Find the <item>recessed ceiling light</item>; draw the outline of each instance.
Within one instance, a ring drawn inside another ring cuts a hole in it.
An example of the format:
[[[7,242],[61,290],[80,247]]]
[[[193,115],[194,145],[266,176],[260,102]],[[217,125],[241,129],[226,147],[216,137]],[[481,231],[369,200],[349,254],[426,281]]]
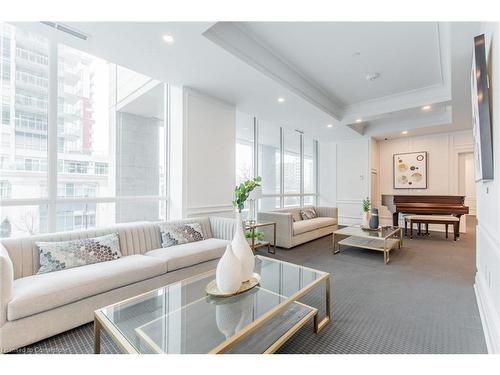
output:
[[[405,130],[400,133],[403,135],[405,135],[409,133],[407,132],[409,131]]]
[[[280,97],[276,100],[281,103],[285,102],[285,99],[282,97]]]
[[[165,42],[170,44],[174,42],[174,37],[171,35],[167,34],[162,37]]]
[[[331,124],[327,124],[327,126],[326,124],[327,128],[331,128],[334,126]]]
[[[431,107],[430,105],[426,105],[422,107],[422,110],[427,111],[428,111],[432,108]]]
[[[358,123],[361,123],[363,121],[361,120],[363,119],[359,118],[355,120],[357,124]]]
[[[379,78],[380,77],[380,73],[376,72],[374,72],[366,74],[365,78],[369,81],[373,81]]]

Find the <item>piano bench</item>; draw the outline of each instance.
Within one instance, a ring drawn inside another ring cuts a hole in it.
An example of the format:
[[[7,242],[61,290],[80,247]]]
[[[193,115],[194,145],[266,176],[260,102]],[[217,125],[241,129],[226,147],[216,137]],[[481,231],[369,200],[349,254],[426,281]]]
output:
[[[460,218],[450,215],[405,215],[405,236],[409,237],[408,236],[408,221],[410,224],[410,233],[409,238],[412,239],[413,237],[413,223],[417,224],[418,228],[418,235],[429,235],[429,231],[428,228],[429,224],[444,224],[445,228],[446,238],[448,238],[448,226],[453,225],[454,242],[456,241],[459,235],[459,226]],[[425,224],[425,233],[421,233],[421,224]]]

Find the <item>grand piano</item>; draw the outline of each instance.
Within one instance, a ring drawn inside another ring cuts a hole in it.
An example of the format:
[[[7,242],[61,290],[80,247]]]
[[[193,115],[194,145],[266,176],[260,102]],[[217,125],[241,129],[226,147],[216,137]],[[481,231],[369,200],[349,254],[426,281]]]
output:
[[[463,215],[469,213],[469,207],[464,205],[465,196],[439,195],[382,195],[382,205],[387,207],[393,216],[393,226],[398,226],[399,218],[399,213],[409,214],[444,215],[453,215],[459,218]]]

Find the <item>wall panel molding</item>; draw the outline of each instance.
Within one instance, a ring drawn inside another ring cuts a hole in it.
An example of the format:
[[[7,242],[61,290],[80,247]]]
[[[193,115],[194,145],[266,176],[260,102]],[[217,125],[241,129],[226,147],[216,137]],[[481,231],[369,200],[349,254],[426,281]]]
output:
[[[188,207],[186,214],[187,217],[202,216],[218,215],[222,214],[233,215],[234,213],[234,209],[232,205],[222,204],[217,205],[200,206],[192,207]]]
[[[474,287],[488,351],[490,353],[500,354],[500,312],[495,304],[495,296],[497,292],[495,289],[495,273],[492,281],[492,273],[500,264],[500,260],[498,254],[500,254],[500,246],[491,231],[484,226],[478,224],[477,229],[477,269]]]

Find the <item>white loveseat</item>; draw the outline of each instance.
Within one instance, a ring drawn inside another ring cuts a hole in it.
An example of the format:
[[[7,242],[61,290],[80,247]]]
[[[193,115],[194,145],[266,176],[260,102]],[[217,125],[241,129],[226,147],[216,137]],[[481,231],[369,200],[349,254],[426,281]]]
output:
[[[175,221],[182,223],[200,222],[205,240],[165,248],[161,248],[161,235],[157,223],[147,222],[128,223],[106,228],[41,235],[22,238],[4,239],[0,241],[0,353],[5,353],[92,321],[94,310],[130,297],[215,268],[217,261],[222,255],[233,234],[235,220],[221,217],[205,217]],[[116,260],[88,265],[37,275],[39,267],[39,257],[35,242],[40,241],[62,241],[100,236],[111,233],[118,233],[122,257]]]
[[[288,249],[309,241],[331,234],[336,230],[338,222],[338,213],[337,208],[331,207],[321,207],[307,206],[303,208],[313,208],[319,217],[307,220],[302,220],[300,214],[301,208],[287,208],[264,212],[258,212],[258,222],[276,222],[276,245]],[[263,227],[264,232],[267,240],[272,240],[272,234],[267,228]]]

